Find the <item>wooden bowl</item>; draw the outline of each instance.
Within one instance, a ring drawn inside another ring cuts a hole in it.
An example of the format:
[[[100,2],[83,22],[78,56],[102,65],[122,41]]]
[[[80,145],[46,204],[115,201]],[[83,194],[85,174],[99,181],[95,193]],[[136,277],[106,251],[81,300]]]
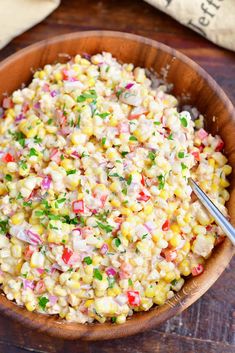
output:
[[[222,90],[210,76],[194,62],[180,53],[158,42],[130,34],[105,31],[86,32],[69,34],[60,36],[34,44],[14,54],[0,64],[0,98],[4,92],[10,93],[20,87],[22,83],[28,83],[31,79],[33,70],[43,66],[48,63],[64,60],[65,54],[74,55],[78,53],[84,53],[93,54],[104,51],[110,52],[122,62],[130,62],[143,67],[152,68],[159,74],[164,72],[167,81],[174,84],[173,92],[176,96],[180,96],[190,104],[197,107],[206,117],[206,128],[214,134],[219,133],[225,142],[225,152],[233,169],[230,191],[231,197],[228,206],[230,216],[233,224],[235,224],[235,112],[231,103]],[[205,272],[200,276],[188,279],[181,291],[161,307],[154,307],[149,311],[134,314],[125,324],[117,325],[108,323],[102,324],[97,323],[86,325],[66,322],[55,316],[48,316],[36,313],[32,313],[8,300],[4,296],[0,296],[0,311],[8,316],[42,332],[66,339],[76,339],[93,340],[110,339],[127,336],[152,328],[182,311],[203,295],[218,278],[228,264],[233,254],[233,247],[227,238],[223,243],[216,247],[212,255],[206,263]]]

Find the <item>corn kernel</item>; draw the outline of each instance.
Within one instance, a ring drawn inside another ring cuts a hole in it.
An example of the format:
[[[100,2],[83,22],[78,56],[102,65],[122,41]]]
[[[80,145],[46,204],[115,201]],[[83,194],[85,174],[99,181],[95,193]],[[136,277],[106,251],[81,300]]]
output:
[[[122,324],[126,322],[126,316],[123,314],[119,315],[116,317],[116,323],[118,324]]]
[[[220,186],[224,187],[225,188],[229,186],[230,184],[226,179],[222,178],[220,178]]]
[[[31,312],[35,310],[36,308],[36,304],[31,301],[32,302],[26,302],[25,305],[27,310]]]
[[[188,260],[186,259],[182,261],[179,265],[179,270],[184,276],[188,276],[191,272],[190,268],[190,264]]]
[[[227,175],[228,175],[232,173],[232,167],[231,166],[226,164],[226,165],[223,166],[223,170],[226,176]]]
[[[180,228],[178,224],[177,223],[173,223],[170,227],[170,228],[172,231],[172,232],[176,233],[180,233]]]
[[[87,309],[88,308],[94,303],[94,300],[93,299],[89,299],[88,301],[87,299],[84,305]]]
[[[11,218],[11,220],[12,224],[17,225],[19,225],[23,223],[24,219],[24,213],[22,212],[18,212],[20,213],[15,213]]]
[[[153,210],[153,206],[151,205],[147,205],[144,209],[144,213],[145,215],[149,215],[152,214]]]
[[[113,127],[116,127],[118,125],[118,121],[116,117],[112,116],[109,120],[109,125]]]
[[[172,238],[171,238],[169,242],[170,242],[170,244],[174,247],[178,247],[180,244],[182,239],[180,235],[181,234],[174,234]]]

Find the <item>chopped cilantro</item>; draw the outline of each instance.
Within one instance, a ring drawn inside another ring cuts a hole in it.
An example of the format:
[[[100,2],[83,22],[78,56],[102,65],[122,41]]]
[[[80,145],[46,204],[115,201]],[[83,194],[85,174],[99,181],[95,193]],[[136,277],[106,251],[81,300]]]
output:
[[[47,122],[48,125],[51,125],[53,121],[53,119],[49,119]]]
[[[131,279],[129,277],[128,281],[128,285],[131,286],[133,285],[133,283]]]
[[[127,188],[126,187],[122,189],[122,193],[125,195],[127,195]]]
[[[0,233],[2,234],[6,234],[8,230],[8,220],[1,220],[0,223]]]
[[[32,201],[27,201],[29,202],[24,201],[23,204],[24,207],[31,207],[32,205]]]
[[[114,227],[109,226],[111,225],[100,223],[102,222],[97,222],[97,226],[102,230],[103,230],[108,233],[112,232],[113,228]]]
[[[81,158],[88,157],[90,156],[84,152],[83,152],[81,156]]]
[[[183,118],[180,118],[181,125],[184,127],[187,127],[188,125],[187,119],[185,117],[181,117]]]
[[[36,156],[38,156],[38,154],[35,148],[30,148],[29,155],[29,157]]]
[[[143,235],[142,238],[143,239],[144,239],[149,235],[147,233]]]
[[[21,160],[19,163],[19,165],[23,170],[27,170],[28,166],[25,160]]]
[[[124,178],[117,173],[114,173],[112,174],[107,175],[110,177],[118,177],[120,181],[124,181],[126,179]]]
[[[111,317],[111,321],[112,323],[116,323],[117,318],[115,317]]]
[[[152,161],[154,161],[156,157],[156,153],[151,151],[148,153],[148,158]]]
[[[95,90],[90,90],[86,92],[85,92],[79,96],[77,98],[77,102],[83,102],[87,100],[88,99],[97,99],[97,95]]]
[[[101,143],[104,147],[106,141],[106,137],[103,137],[101,141]]]
[[[66,171],[66,173],[67,175],[76,174],[76,170],[74,169],[75,170],[70,170]]]
[[[56,202],[60,204],[65,202],[66,200],[66,198],[60,198],[62,199],[58,199]]]
[[[107,287],[109,288],[113,288],[115,283],[115,278],[112,276],[108,276],[107,278],[109,286]]]
[[[155,120],[154,125],[160,125],[162,123],[157,121],[156,121]]]
[[[121,242],[119,238],[115,238],[114,242],[116,247],[119,247],[121,244]]]
[[[187,166],[183,163],[181,163],[182,170],[188,169],[187,168]]]
[[[61,218],[61,216],[60,215],[48,214],[48,218],[51,220],[60,220]]]
[[[127,179],[127,185],[130,185],[132,181],[132,176],[131,173]]]
[[[116,95],[118,99],[123,91],[121,89],[117,91],[116,94]]]
[[[102,274],[100,272],[97,268],[95,268],[93,273],[93,277],[101,281],[103,278]]]
[[[37,143],[41,143],[42,141],[42,139],[37,136],[34,137],[34,142]]]
[[[12,176],[10,174],[6,174],[5,179],[8,181],[12,181]]]
[[[79,114],[77,122],[77,127],[80,128],[81,115]]]
[[[175,279],[171,281],[171,283],[174,287],[177,283],[177,280]]]
[[[132,135],[133,136],[130,136],[129,140],[132,141],[138,141],[136,137]]]
[[[122,152],[121,153],[122,157],[125,157],[129,152],[124,151]]]
[[[178,154],[178,158],[184,158],[184,152],[179,152]]]
[[[91,257],[88,256],[84,258],[83,261],[88,265],[92,264],[92,260]]]
[[[49,301],[49,299],[45,297],[41,296],[42,297],[38,297],[38,301],[39,307],[43,310],[45,310],[46,306]]]
[[[37,210],[36,212],[35,210],[35,215],[38,217],[40,217],[46,214],[46,212],[42,210]]]
[[[165,176],[162,174],[157,177],[159,185],[158,186],[159,190],[162,190],[164,188],[165,182]]]
[[[105,112],[103,113],[98,113],[97,115],[103,119],[104,119],[111,114],[109,112]]]
[[[102,212],[104,213],[95,214],[95,217],[101,221],[104,222],[106,222],[107,217],[110,211],[108,210],[106,211]]]
[[[168,140],[173,140],[173,134],[171,133],[170,135],[169,133]]]

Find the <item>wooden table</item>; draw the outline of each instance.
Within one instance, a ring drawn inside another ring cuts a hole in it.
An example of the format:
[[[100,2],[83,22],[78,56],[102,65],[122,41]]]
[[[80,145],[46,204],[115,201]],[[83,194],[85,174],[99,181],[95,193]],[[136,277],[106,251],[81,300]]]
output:
[[[0,353],[46,352],[87,353],[107,353],[111,352],[140,353],[235,353],[235,298],[233,285],[235,281],[235,260],[223,275],[211,289],[196,303],[183,313],[155,329],[136,336],[120,340],[95,343],[69,342],[49,337],[26,328],[4,317],[0,317]],[[217,47],[152,7],[140,0],[104,0],[100,1],[92,0],[62,0],[61,6],[43,22],[27,32],[13,40],[7,47],[0,51],[0,60],[5,58],[16,51],[34,42],[56,35],[76,31],[100,29],[109,29],[134,33],[158,40],[178,49],[196,61],[210,73],[223,88],[234,103],[235,99],[235,54]]]

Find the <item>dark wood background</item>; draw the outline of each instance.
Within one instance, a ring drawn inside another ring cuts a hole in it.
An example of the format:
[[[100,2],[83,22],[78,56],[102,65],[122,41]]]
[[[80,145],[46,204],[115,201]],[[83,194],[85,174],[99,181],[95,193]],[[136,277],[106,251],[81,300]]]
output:
[[[79,341],[69,342],[49,337],[26,328],[4,317],[0,317],[0,353],[24,353],[28,352],[53,353],[109,353],[113,352],[136,353],[235,353],[235,297],[234,293],[235,271],[235,260],[216,283],[200,300],[179,316],[173,318],[156,329],[125,339],[103,342],[86,343]],[[60,7],[51,15],[41,23],[15,39],[6,47],[0,51],[0,60],[26,46],[42,39],[69,32],[100,29],[106,29],[130,32],[142,35],[160,41],[181,51],[201,65],[222,87],[231,99],[235,103],[235,54],[217,47],[190,30],[182,26],[172,19],[140,0],[62,0]]]

